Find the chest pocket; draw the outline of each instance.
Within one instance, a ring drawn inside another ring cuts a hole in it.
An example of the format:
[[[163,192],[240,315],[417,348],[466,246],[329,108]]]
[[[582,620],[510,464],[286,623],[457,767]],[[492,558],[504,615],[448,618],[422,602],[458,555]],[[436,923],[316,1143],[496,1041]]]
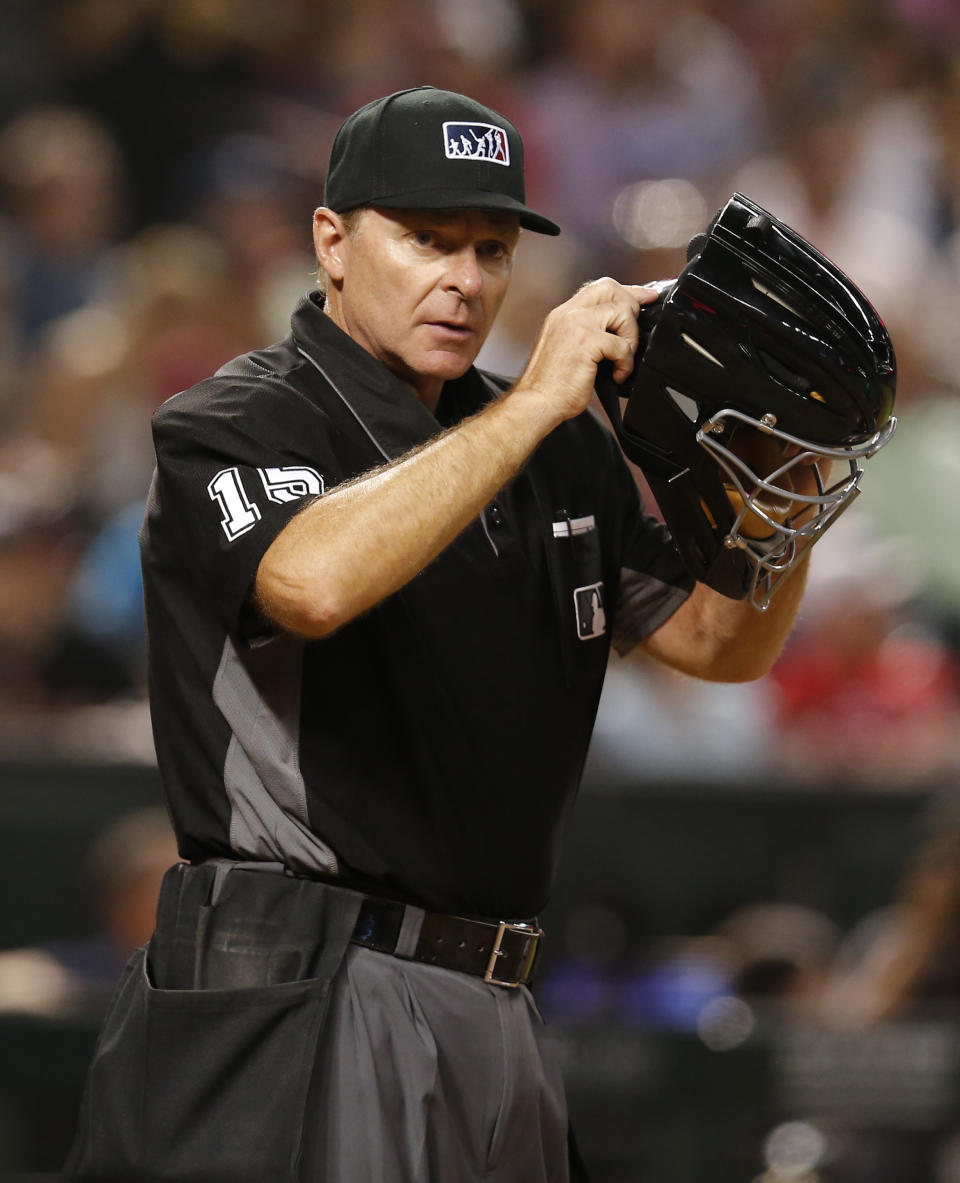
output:
[[[548,561],[556,608],[561,652],[567,685],[572,689],[586,678],[602,676],[609,650],[610,598],[612,590],[605,587],[599,531],[593,514],[575,517],[565,514],[554,514],[552,524],[552,536],[548,540]]]

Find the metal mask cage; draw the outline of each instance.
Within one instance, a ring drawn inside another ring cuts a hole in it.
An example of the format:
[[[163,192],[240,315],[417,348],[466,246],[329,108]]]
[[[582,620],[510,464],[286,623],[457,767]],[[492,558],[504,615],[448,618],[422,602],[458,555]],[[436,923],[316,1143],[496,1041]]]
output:
[[[859,484],[864,471],[859,462],[872,456],[890,439],[897,422],[893,417],[875,434],[857,443],[838,446],[820,445],[778,429],[773,414],[758,419],[731,408],[725,408],[712,415],[696,432],[696,440],[716,461],[742,502],[722,545],[740,551],[753,572],[746,598],[759,610],[766,610],[775,591],[797,568],[804,555],[859,493]],[[738,424],[773,438],[791,451],[778,466],[762,477],[724,441],[731,438]],[[800,494],[780,482],[794,468],[812,466],[817,486],[817,493]],[[816,461],[845,462],[849,471],[827,487]],[[763,498],[801,507],[781,518],[773,516]],[[760,521],[771,533],[755,538],[745,531],[750,518]]]

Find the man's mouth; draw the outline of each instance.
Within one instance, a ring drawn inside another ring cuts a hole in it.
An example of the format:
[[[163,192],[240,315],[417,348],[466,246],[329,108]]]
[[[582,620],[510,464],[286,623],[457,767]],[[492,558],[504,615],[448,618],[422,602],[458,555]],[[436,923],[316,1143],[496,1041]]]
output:
[[[437,320],[439,321],[427,322],[430,327],[459,335],[467,335],[474,332],[470,325],[463,323]]]

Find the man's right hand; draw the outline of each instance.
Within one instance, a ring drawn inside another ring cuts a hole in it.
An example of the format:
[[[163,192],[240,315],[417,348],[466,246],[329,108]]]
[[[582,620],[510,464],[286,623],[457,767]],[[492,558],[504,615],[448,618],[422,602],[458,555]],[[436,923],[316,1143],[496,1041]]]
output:
[[[527,366],[510,394],[511,399],[535,397],[543,411],[551,410],[556,424],[585,411],[593,394],[598,364],[605,359],[613,362],[613,379],[620,384],[632,372],[639,336],[637,318],[640,307],[656,300],[659,294],[655,289],[636,285],[624,285],[606,276],[586,284],[568,300],[549,313],[545,320]]]

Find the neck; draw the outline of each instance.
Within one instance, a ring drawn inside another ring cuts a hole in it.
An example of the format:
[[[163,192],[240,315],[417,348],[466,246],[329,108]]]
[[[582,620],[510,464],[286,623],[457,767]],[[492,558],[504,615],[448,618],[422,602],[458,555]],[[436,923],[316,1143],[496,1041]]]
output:
[[[402,381],[431,413],[435,413],[444,384],[444,379],[428,377],[412,373],[403,366],[391,366],[386,359],[379,357],[351,333],[343,313],[340,303],[336,298],[335,292],[326,292],[323,309],[325,314],[344,332],[385,365],[397,377]]]

